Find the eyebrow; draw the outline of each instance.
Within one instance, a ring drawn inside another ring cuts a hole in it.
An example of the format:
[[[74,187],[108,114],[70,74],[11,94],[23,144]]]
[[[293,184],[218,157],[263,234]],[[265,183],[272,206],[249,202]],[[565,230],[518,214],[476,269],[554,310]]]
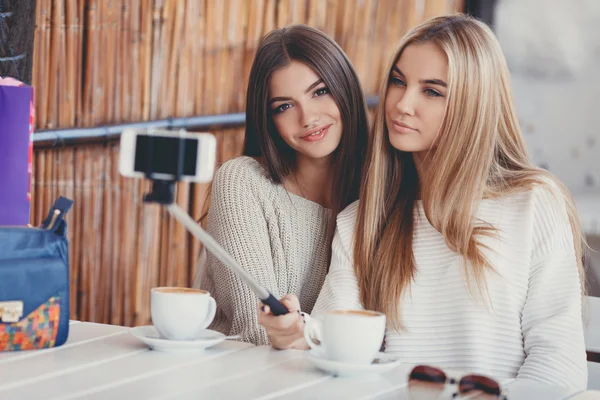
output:
[[[310,92],[313,89],[320,84],[324,82],[323,79],[318,79],[318,80],[311,84],[304,92],[306,94]],[[280,101],[287,101],[292,99],[288,97],[274,97],[269,100],[269,104]]]
[[[446,88],[447,86],[446,82],[442,80],[438,79],[425,79],[423,80],[419,80],[420,85],[421,84],[426,84],[437,85]],[[392,69],[392,70],[396,72],[403,77],[405,77],[405,76],[400,70],[397,66],[394,65]]]

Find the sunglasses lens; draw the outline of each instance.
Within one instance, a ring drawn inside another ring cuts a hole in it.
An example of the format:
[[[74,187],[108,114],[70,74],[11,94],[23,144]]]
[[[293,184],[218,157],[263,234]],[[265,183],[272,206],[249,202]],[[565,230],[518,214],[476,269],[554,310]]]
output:
[[[446,376],[444,372],[436,368],[425,366],[416,366],[411,372],[409,376],[409,390],[411,398],[427,400],[435,400],[439,399],[445,388]]]
[[[490,398],[498,398],[501,393],[500,385],[494,380],[484,376],[478,375],[467,375],[460,380],[459,385],[459,392],[462,394],[474,391],[478,391],[483,394],[490,395],[489,399]]]
[[[447,378],[444,372],[437,368],[425,366],[415,366],[409,376],[409,382],[414,381],[436,383],[444,384]]]

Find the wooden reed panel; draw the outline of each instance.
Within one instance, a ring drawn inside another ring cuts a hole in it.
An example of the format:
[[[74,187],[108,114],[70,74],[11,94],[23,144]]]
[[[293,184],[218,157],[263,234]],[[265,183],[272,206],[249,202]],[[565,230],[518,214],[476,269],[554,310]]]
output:
[[[149,184],[144,181],[121,177],[118,173],[118,142],[105,144],[35,150],[34,180],[34,194],[32,208],[32,223],[40,224],[55,198],[60,194],[75,200],[75,205],[67,217],[71,267],[71,318],[123,325],[145,324],[149,322],[149,288],[159,285],[188,286],[192,281],[199,247],[191,245],[198,242],[183,227],[157,206],[143,204],[141,195],[149,190]],[[198,185],[200,189],[183,182],[177,186],[177,203],[195,218],[201,217],[192,210],[199,211],[205,200],[206,185]],[[243,140],[243,129],[216,132],[220,139],[220,162],[240,153]]]
[[[204,67],[205,63],[206,39],[206,8],[204,0],[197,2],[192,0],[191,16],[193,19],[192,23],[193,27],[192,31],[195,38],[192,45],[192,58],[191,62],[192,66],[193,85],[194,109],[194,114],[203,114],[205,101],[204,97],[206,81],[206,72]]]
[[[132,109],[133,97],[132,82],[139,78],[139,74],[137,62],[139,55],[136,46],[136,37],[139,31],[139,18],[136,18],[139,11],[137,8],[138,0],[128,1],[123,1],[123,11],[121,17],[121,39],[119,45],[119,49],[117,79],[117,95],[120,99],[121,107],[117,107],[117,120],[128,121],[132,121]]]
[[[121,270],[121,260],[125,258],[123,255],[125,235],[124,233],[125,227],[128,222],[125,219],[125,209],[126,201],[123,196],[122,183],[123,181],[118,171],[119,148],[116,145],[111,147],[110,152],[111,159],[110,174],[110,181],[109,183],[113,206],[111,218],[109,225],[112,229],[112,235],[107,247],[108,251],[107,260],[110,260],[111,267],[110,288],[110,296],[107,302],[107,307],[109,314],[109,320],[112,324],[121,325],[124,323],[123,313],[124,311],[124,271]]]
[[[42,61],[46,59],[45,55],[41,54],[43,50],[48,48],[41,49],[45,43],[44,38],[46,29],[46,18],[45,13],[47,12],[46,7],[45,0],[38,0],[36,6],[36,26],[34,30],[34,45],[32,71],[32,83],[43,82],[44,80],[43,76],[45,65],[42,65]],[[42,116],[38,109],[37,122],[43,126],[45,125],[45,120],[43,114]],[[45,100],[43,96],[43,90],[39,89],[35,94],[35,98],[41,96]],[[35,102],[40,104],[40,101]]]
[[[45,164],[46,150],[42,150],[40,151],[35,151],[33,160],[32,196],[31,209],[33,214],[31,220],[34,225],[39,225],[45,217],[46,210],[43,208],[50,204],[45,195],[45,187],[46,183],[45,176]]]
[[[77,319],[87,320],[91,320],[89,303],[91,298],[90,291],[90,283],[93,279],[90,272],[93,268],[94,259],[92,251],[95,229],[93,225],[93,217],[91,197],[93,191],[91,179],[92,172],[91,151],[91,147],[83,148],[79,151],[81,157],[76,168],[79,172],[78,176],[81,189],[80,193],[81,197],[74,199],[76,204],[79,199],[81,215],[75,217],[79,224],[78,228],[82,238],[85,238],[80,247],[80,260],[81,264],[79,268],[80,273],[79,284],[79,299],[78,308],[80,315]]]
[[[307,23],[331,35],[343,48],[353,62],[368,94],[375,94],[383,71],[402,34],[423,19],[461,9],[462,0],[223,0],[38,0],[33,73],[38,128],[82,126],[183,116],[243,111],[250,66],[261,37],[271,29],[293,23]],[[68,217],[71,265],[71,318],[130,326],[150,323],[149,300],[150,288],[159,285],[190,285],[194,277],[196,262],[201,246],[183,227],[157,206],[142,204],[143,194],[149,190],[148,182],[121,177],[118,173],[118,143],[108,143],[35,150],[33,182],[32,223],[39,224],[58,194],[75,199],[75,204]],[[178,184],[177,203],[197,219],[201,217],[206,199],[207,184]],[[243,129],[212,131],[218,139],[218,164],[242,153]]]
[[[59,150],[55,153],[59,160],[57,164],[59,173],[58,190],[57,196],[62,195],[72,199],[75,197],[74,177],[75,169],[75,150],[72,148],[67,148],[63,151]],[[66,217],[67,226],[70,228],[67,231],[67,238],[71,244],[69,248],[69,260],[75,260],[81,241],[76,239],[75,229],[77,225],[75,222],[75,213],[69,212]],[[78,284],[77,281],[78,273],[74,270],[70,277],[70,301],[72,306],[76,305]]]
[[[406,30],[424,19],[462,9],[464,0],[152,0],[39,0],[36,12],[33,85],[36,89],[36,128],[47,128],[84,126],[182,116],[243,111],[249,69],[260,38],[271,29],[294,23],[307,23],[331,35],[347,53],[354,63],[368,95],[376,94],[381,73],[389,56]]]
[[[97,50],[99,47],[97,43],[98,30],[97,15],[97,0],[90,0],[87,5],[87,18],[85,28],[87,34],[84,47],[86,48],[84,65],[85,69],[83,73],[82,104],[82,113],[80,121],[80,126],[89,126],[95,123],[93,116],[94,109],[94,86],[96,82],[95,76],[97,75],[97,71],[101,64],[97,56]]]
[[[84,301],[85,291],[83,283],[85,278],[84,266],[84,256],[88,242],[85,230],[88,226],[86,223],[84,193],[85,189],[83,180],[84,180],[85,153],[82,148],[75,148],[74,151],[74,198],[73,196],[74,203],[72,211],[73,225],[68,227],[69,231],[73,231],[75,238],[73,242],[69,242],[70,248],[74,246],[75,252],[74,257],[70,259],[70,270],[71,282],[75,281],[77,297],[71,300],[71,317],[77,319],[83,319],[81,309],[81,303]]]

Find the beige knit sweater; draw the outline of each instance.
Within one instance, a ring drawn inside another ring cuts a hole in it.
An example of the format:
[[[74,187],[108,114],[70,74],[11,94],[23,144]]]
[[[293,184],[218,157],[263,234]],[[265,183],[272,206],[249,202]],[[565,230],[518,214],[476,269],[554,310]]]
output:
[[[328,248],[327,244],[328,224],[332,212],[318,204],[288,192],[281,185],[273,183],[262,166],[254,159],[247,157],[239,157],[223,164],[217,172],[213,181],[211,200],[206,229],[242,266],[277,298],[289,293],[297,294],[303,311],[310,312],[318,296],[327,272]],[[240,335],[242,340],[259,345],[269,344],[265,329],[257,323],[257,309],[258,299],[247,285],[209,252],[198,264],[197,278],[194,286],[209,291],[217,302],[217,313],[211,328],[229,335]]]

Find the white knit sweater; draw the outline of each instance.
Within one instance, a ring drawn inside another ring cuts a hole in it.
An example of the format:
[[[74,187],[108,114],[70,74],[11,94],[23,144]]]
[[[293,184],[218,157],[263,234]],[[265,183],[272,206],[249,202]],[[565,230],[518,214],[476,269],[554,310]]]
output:
[[[289,292],[297,295],[303,310],[311,312],[327,273],[328,248],[327,241],[331,211],[305,198],[287,192],[282,185],[273,183],[262,166],[254,159],[247,157],[239,157],[223,164],[215,175],[212,186],[211,203],[208,215],[207,230],[244,268],[278,299]],[[243,340],[259,345],[269,344],[265,329],[257,323],[258,314],[257,307],[259,300],[247,285],[209,252],[205,262],[199,262],[198,278],[194,285],[210,292],[217,302],[217,313],[211,328],[229,335],[240,335]]]
[[[403,331],[388,330],[386,334],[386,351],[395,354],[408,363],[419,363],[482,373],[499,379],[506,378],[530,379],[577,389],[586,389],[587,371],[582,319],[582,299],[571,230],[564,203],[549,190],[539,187],[531,191],[499,200],[483,200],[476,216],[499,228],[500,236],[483,240],[492,250],[485,253],[497,272],[486,273],[491,308],[468,293],[462,258],[448,248],[441,234],[430,225],[419,202],[415,212],[414,252],[417,265],[416,277],[401,299]],[[322,291],[313,310],[313,316],[330,309],[361,309],[354,270],[352,246],[358,202],[354,202],[338,216],[332,251],[332,262]],[[474,294],[477,287],[473,281]]]

